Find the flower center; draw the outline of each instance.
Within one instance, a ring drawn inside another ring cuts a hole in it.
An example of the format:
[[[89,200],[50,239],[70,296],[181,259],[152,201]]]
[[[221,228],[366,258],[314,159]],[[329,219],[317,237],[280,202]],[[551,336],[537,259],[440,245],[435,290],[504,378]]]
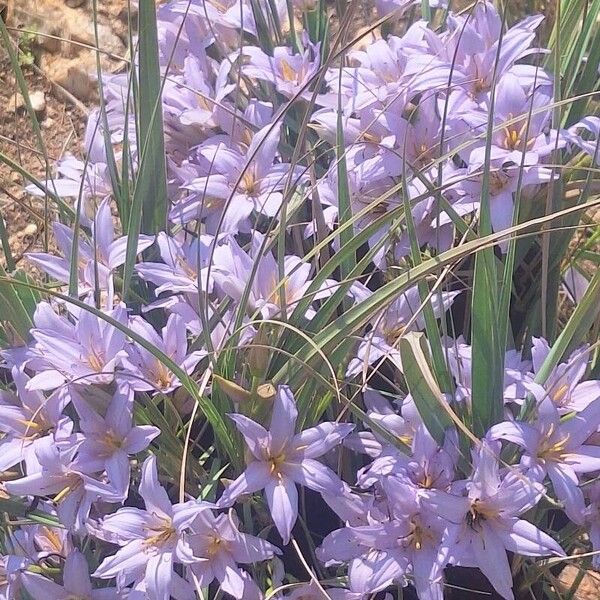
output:
[[[206,551],[207,558],[213,558],[220,553],[227,550],[228,546],[227,541],[219,537],[215,534],[211,534],[209,538],[209,542]]]
[[[158,362],[155,378],[155,383],[158,389],[166,389],[171,385],[172,381],[173,374],[166,368],[164,364]]]
[[[498,516],[498,510],[490,506],[484,502],[476,498],[472,503],[469,511],[466,516],[466,521],[469,527],[473,529],[480,528],[483,521],[494,518]]]
[[[120,449],[122,447],[123,441],[121,437],[116,434],[110,429],[105,432],[101,439],[104,444],[112,451]]]
[[[438,478],[438,477],[433,476],[430,472],[425,472],[422,477],[418,484],[421,488],[428,489],[432,489],[435,484]]]
[[[257,187],[257,183],[253,174],[250,169],[247,169],[242,178],[242,187],[246,194],[250,196],[255,196],[258,190]]]
[[[277,455],[269,457],[268,461],[270,465],[270,474],[280,476],[280,471],[281,465],[285,462],[286,458],[285,454],[283,452]]]
[[[415,156],[416,154],[415,163],[418,165],[426,165],[433,161],[434,158],[433,153],[433,148],[430,148],[426,143],[416,144],[415,151]]]
[[[406,324],[402,323],[397,324],[397,325],[390,327],[384,329],[384,340],[388,345],[393,346],[404,333],[406,329]]]
[[[98,351],[94,348],[92,348],[87,358],[88,365],[93,371],[97,372],[101,372],[105,365],[105,359],[102,351]]]
[[[500,171],[492,171],[489,175],[489,181],[490,189],[493,194],[497,194],[501,192],[504,188],[508,180],[508,178],[504,172]]]
[[[286,81],[291,81],[297,83],[299,74],[291,67],[289,62],[283,58],[282,58],[280,62],[281,72],[282,78]]]
[[[538,447],[537,456],[540,459],[551,461],[561,461],[565,454],[565,449],[570,437],[568,434],[557,439],[554,435],[556,428],[555,424],[552,424]]]
[[[558,406],[563,406],[564,402],[568,396],[569,387],[567,384],[563,384],[554,391],[551,396],[554,403],[560,405]]]
[[[196,280],[198,274],[196,270],[190,266],[190,265],[183,257],[179,256],[176,260],[177,265],[184,273],[187,276],[191,279]],[[205,204],[205,208],[211,208]]]
[[[155,515],[161,523],[160,525],[148,529],[148,533],[152,534],[145,539],[143,543],[144,548],[148,549],[152,547],[156,548],[167,544],[173,541],[176,536],[176,531],[170,518],[166,517],[159,517]]]
[[[435,539],[428,527],[423,527],[422,523],[417,519],[413,517],[410,521],[410,531],[406,537],[399,540],[402,547],[411,547],[416,550],[421,550],[426,543],[435,542]]]
[[[509,127],[505,129],[505,137],[504,144],[506,149],[515,150],[519,145],[521,141],[520,132],[513,128]]]

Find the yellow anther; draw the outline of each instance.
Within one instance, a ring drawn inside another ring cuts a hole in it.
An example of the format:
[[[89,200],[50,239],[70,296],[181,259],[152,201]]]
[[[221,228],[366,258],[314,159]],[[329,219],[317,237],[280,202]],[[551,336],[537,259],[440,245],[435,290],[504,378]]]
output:
[[[392,327],[386,328],[384,331],[384,338],[387,344],[393,346],[404,333],[406,329],[406,324],[401,322],[396,325]]]
[[[270,469],[271,474],[279,473],[279,470],[282,464],[285,462],[286,458],[285,454],[281,453],[281,454],[274,456],[269,457]]]
[[[54,502],[57,504],[61,502],[72,490],[73,488],[69,485],[68,485],[54,497]]]
[[[24,425],[28,428],[39,430],[43,427],[40,424],[30,420],[18,419],[16,421]]]
[[[552,394],[552,398],[555,403],[559,404],[563,403],[562,402],[565,398],[569,389],[569,385],[565,384],[561,386]]]
[[[280,63],[281,71],[284,80],[289,81],[297,81],[297,74],[287,61],[285,59],[281,59]]]
[[[98,352],[94,349],[92,349],[90,354],[87,360],[88,364],[93,371],[97,372],[101,372],[103,369],[105,364],[105,360],[102,352]]]
[[[254,195],[256,192],[256,181],[253,174],[250,169],[247,169],[243,176],[241,181],[244,191],[249,195]]]

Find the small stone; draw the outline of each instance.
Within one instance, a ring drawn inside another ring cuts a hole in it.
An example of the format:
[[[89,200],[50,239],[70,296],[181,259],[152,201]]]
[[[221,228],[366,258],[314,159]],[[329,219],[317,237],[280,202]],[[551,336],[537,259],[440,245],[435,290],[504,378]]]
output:
[[[49,117],[47,117],[42,123],[42,127],[45,129],[51,129],[55,123],[55,120]]]
[[[34,91],[29,94],[29,99],[33,110],[38,116],[44,113],[46,106],[45,95],[43,91]],[[15,111],[22,112],[26,112],[26,106],[24,97],[19,93],[15,93],[11,100],[11,106]]]
[[[23,236],[32,236],[36,234],[38,230],[38,228],[36,224],[32,223],[29,223],[23,230]]]
[[[35,91],[30,94],[30,102],[33,109],[36,114],[37,115],[41,114],[45,111],[46,105],[45,95],[43,91]]]

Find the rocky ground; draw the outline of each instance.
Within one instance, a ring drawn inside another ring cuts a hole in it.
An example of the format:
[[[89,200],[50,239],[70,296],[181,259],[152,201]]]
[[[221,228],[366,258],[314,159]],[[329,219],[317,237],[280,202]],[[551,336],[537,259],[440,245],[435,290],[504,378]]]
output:
[[[19,49],[20,60],[32,104],[41,128],[43,150],[38,143],[5,48],[0,42],[0,151],[22,168],[44,180],[47,167],[51,170],[55,161],[66,153],[78,154],[88,111],[97,101],[97,54],[103,70],[114,72],[122,68],[127,55],[127,0],[102,0],[97,2],[97,45],[92,0],[10,0],[4,3],[0,0],[0,8],[14,43]],[[14,256],[20,267],[23,253],[51,242],[46,236],[48,228],[44,199],[34,198],[23,192],[24,178],[4,164],[0,164],[0,211],[6,223]]]

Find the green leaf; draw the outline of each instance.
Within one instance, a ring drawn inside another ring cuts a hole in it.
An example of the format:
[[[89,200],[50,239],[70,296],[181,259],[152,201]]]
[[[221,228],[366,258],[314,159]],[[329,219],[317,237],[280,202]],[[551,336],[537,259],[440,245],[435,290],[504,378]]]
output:
[[[446,429],[452,426],[453,422],[447,411],[451,410],[443,396],[429,367],[431,360],[428,349],[428,343],[423,333],[409,332],[400,341],[400,351],[404,376],[409,390],[422,419],[428,431],[440,445],[443,444]]]
[[[336,133],[337,184],[337,194],[339,209],[338,219],[341,226],[349,222],[349,227],[339,227],[340,248],[348,244],[354,236],[351,205],[346,163],[342,111],[342,96],[340,92],[338,99]],[[347,280],[350,273],[356,264],[356,256],[351,253],[346,253],[346,256],[340,264],[340,278],[342,281]],[[344,62],[344,55],[342,54],[339,70],[339,84],[341,89],[341,84]]]
[[[158,47],[156,9],[155,4],[151,2],[141,2],[139,8],[139,87],[137,91],[139,123],[137,146],[139,154],[139,166],[134,187],[131,208],[128,217],[126,259],[123,274],[123,295],[127,297],[131,286],[140,231],[147,234],[156,233],[166,228],[167,212],[167,186],[165,148],[161,99],[163,84],[160,71]]]
[[[5,332],[4,336],[7,343],[14,346],[29,340],[30,336],[30,330],[33,326],[32,316],[35,309],[35,302],[31,303],[32,293],[27,290],[11,283],[3,266],[0,263],[0,323]],[[18,279],[27,277],[23,274],[20,274]],[[14,339],[16,334],[19,339]]]
[[[503,412],[504,346],[505,340],[500,339],[499,315],[497,303],[498,295],[498,278],[494,248],[489,246],[476,254],[471,302],[471,335],[472,357],[471,366],[473,427],[476,435],[483,436],[489,427],[502,419]],[[491,216],[490,173],[491,153],[494,125],[494,114],[497,68],[504,35],[501,33],[498,42],[490,95],[490,104],[486,135],[479,219],[479,236],[486,236],[492,233]],[[503,21],[507,18],[504,11]]]
[[[147,234],[156,233],[165,228],[167,207],[167,186],[162,108],[162,84],[159,62],[156,10],[154,2],[141,2],[139,8],[139,109],[141,146],[142,150],[136,192],[141,197],[143,205],[142,216],[142,232]]]

